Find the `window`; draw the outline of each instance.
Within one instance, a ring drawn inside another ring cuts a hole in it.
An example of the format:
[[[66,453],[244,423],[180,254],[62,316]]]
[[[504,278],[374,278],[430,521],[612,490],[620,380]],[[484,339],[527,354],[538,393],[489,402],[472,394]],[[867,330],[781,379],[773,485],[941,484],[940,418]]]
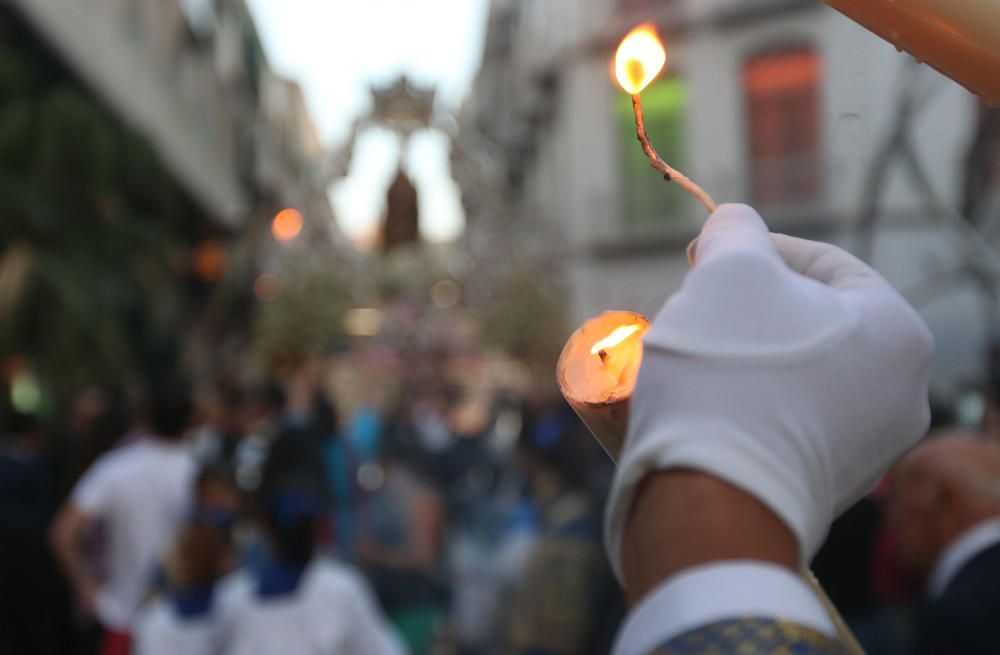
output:
[[[820,195],[821,181],[819,85],[821,78],[821,65],[818,55],[810,49],[794,49],[768,53],[751,58],[746,65],[744,78],[747,101],[751,190],[754,202],[760,206],[802,205],[816,200]]]
[[[641,227],[665,222],[676,216],[684,209],[687,198],[677,185],[666,184],[659,173],[652,169],[648,160],[637,143],[631,98],[625,94],[617,94],[617,114],[620,127],[620,144],[622,157],[624,213],[627,225]],[[681,79],[674,78],[654,82],[642,92],[642,99],[647,131],[651,141],[663,159],[680,170],[684,170],[684,116],[688,96],[686,84]]]

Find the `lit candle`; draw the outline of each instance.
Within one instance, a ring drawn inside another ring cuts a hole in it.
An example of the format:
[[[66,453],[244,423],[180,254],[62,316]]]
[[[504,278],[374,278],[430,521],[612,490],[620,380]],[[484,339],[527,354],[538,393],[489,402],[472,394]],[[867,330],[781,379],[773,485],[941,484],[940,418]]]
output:
[[[603,314],[584,323],[569,339],[564,347],[557,365],[557,380],[561,393],[589,430],[613,460],[617,461],[622,449],[627,432],[630,400],[634,390],[643,354],[642,337],[650,328],[648,320],[639,314],[623,311],[612,311]],[[850,655],[864,655],[864,651],[851,630],[816,578],[808,568],[803,568],[801,575],[827,610],[842,642]]]
[[[716,204],[706,191],[682,173],[665,162],[658,154],[650,142],[646,132],[640,94],[643,89],[660,73],[666,62],[666,52],[652,25],[645,24],[634,28],[623,40],[615,55],[615,71],[617,80],[623,89],[631,95],[638,139],[653,168],[660,172],[666,180],[675,182],[701,202],[710,213],[715,212]]]
[[[649,321],[636,313],[619,311],[606,313],[588,321],[571,336],[561,354],[557,367],[557,380],[561,393],[612,459],[617,460],[621,452],[628,427],[629,403],[634,390],[643,354],[642,335],[649,330]],[[661,71],[666,61],[666,53],[652,26],[644,25],[636,28],[627,35],[616,52],[615,71],[619,83],[632,97],[638,140],[654,168],[696,197],[711,214],[717,205],[703,189],[664,161],[655,151],[645,130],[640,93]],[[806,567],[801,574],[826,608],[847,651],[852,655],[865,655],[854,635],[812,573]]]
[[[995,72],[1000,69],[1000,8],[995,1],[977,0],[825,0],[828,4],[901,49],[907,51],[919,61],[923,61],[980,95],[994,105],[1000,105],[1000,77]]]
[[[608,312],[588,321],[571,336],[563,350],[557,368],[557,378],[560,391],[611,457],[615,459],[620,453],[627,426],[629,400],[633,391],[642,356],[642,335],[648,330],[649,322],[643,316],[630,312]]]

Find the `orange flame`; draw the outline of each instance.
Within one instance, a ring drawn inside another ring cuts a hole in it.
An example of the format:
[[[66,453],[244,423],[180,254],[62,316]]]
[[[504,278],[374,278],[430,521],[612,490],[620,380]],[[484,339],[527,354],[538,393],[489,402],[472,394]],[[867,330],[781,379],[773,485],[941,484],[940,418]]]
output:
[[[633,29],[623,40],[617,50],[615,60],[615,72],[617,80],[624,90],[630,94],[638,94],[659,74],[666,62],[666,52],[652,24],[643,24]]]
[[[637,332],[643,328],[638,324],[619,326],[606,337],[595,344],[591,350],[591,355],[597,355],[602,351],[620,344]]]

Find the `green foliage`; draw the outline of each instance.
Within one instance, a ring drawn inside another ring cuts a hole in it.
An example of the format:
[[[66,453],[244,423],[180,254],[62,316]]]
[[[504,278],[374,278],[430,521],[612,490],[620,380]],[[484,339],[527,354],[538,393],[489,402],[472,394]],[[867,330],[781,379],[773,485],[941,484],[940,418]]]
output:
[[[0,270],[13,252],[25,273],[0,285],[0,360],[15,353],[29,357],[45,385],[58,392],[87,381],[117,377],[127,372],[161,366],[176,355],[178,327],[185,321],[183,274],[174,264],[185,245],[180,236],[191,205],[163,169],[148,143],[122,125],[93,95],[76,84],[37,42],[10,27],[0,40]]]
[[[343,326],[344,315],[352,304],[347,281],[332,274],[328,265],[307,265],[294,267],[279,276],[282,281],[282,292],[274,300],[260,304],[255,314],[253,328],[253,347],[260,364],[266,369],[273,370],[294,366],[304,361],[311,355],[325,353],[345,336]]]
[[[568,335],[568,325],[564,300],[566,296],[552,279],[540,270],[525,267],[512,269],[507,276],[497,282],[489,300],[481,310],[481,319],[486,340],[511,356],[531,364],[554,370],[556,361]]]

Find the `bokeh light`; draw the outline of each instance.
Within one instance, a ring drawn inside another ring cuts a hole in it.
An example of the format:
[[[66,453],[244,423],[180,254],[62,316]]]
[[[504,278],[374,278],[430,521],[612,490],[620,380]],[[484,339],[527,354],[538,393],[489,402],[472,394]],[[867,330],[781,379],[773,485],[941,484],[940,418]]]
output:
[[[283,286],[280,278],[274,273],[267,272],[258,276],[254,283],[253,288],[255,294],[258,299],[264,302],[270,302],[278,298],[282,292]]]
[[[11,382],[10,393],[11,405],[18,411],[27,414],[34,414],[40,407],[42,396],[40,385],[34,375],[26,371],[22,371],[15,375]]]
[[[223,277],[228,260],[228,254],[224,245],[221,241],[214,239],[209,239],[201,242],[195,247],[193,262],[194,273],[204,282],[214,282],[219,280]]]
[[[344,328],[346,333],[352,336],[373,336],[379,333],[383,325],[384,317],[381,311],[376,308],[355,308],[346,312],[344,318]]]
[[[298,210],[287,208],[277,213],[272,222],[272,233],[277,240],[281,242],[288,242],[294,239],[301,233],[303,226],[303,219],[302,215]]]
[[[457,283],[448,279],[436,281],[432,286],[430,292],[431,301],[437,308],[446,309],[455,306],[461,298],[461,289]]]

